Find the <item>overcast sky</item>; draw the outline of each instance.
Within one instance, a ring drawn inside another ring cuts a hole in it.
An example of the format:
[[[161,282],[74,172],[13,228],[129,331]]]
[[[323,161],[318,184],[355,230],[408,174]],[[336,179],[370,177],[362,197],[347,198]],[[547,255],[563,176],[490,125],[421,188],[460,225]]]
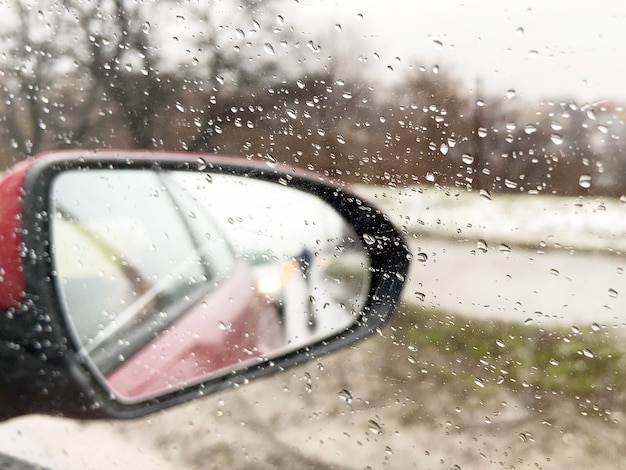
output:
[[[342,54],[361,54],[365,52],[372,70],[385,80],[392,80],[412,66],[438,64],[442,70],[462,79],[468,88],[475,88],[477,78],[481,77],[483,90],[488,94],[505,96],[507,90],[514,89],[520,98],[561,98],[572,97],[581,102],[615,98],[626,101],[626,2],[601,0],[592,2],[476,0],[472,1],[360,0],[325,1],[301,0],[295,8],[294,14],[304,33],[318,30],[331,37],[330,49],[346,47]],[[353,48],[355,37],[362,41],[362,46]]]
[[[626,2],[618,0],[596,0],[589,2],[566,0],[430,0],[281,0],[266,4],[277,12],[274,28],[294,28],[297,40],[305,44],[311,39],[322,47],[308,58],[323,63],[329,56],[340,57],[346,72],[367,73],[372,82],[380,85],[398,80],[412,67],[438,65],[442,71],[462,80],[467,91],[473,91],[480,77],[484,94],[505,96],[508,90],[515,90],[519,99],[573,98],[581,102],[616,98],[626,103]],[[150,18],[153,34],[161,36],[163,53],[174,47],[169,56],[175,62],[191,60],[189,54],[180,54],[180,42],[171,40],[173,36],[197,38],[192,16],[182,20],[187,7],[184,2],[167,2],[151,4],[160,6],[167,15]],[[215,11],[224,13],[223,26],[234,30],[232,18],[237,4],[228,0],[214,0]],[[292,47],[282,49],[285,61],[296,59]],[[249,34],[246,39],[254,41],[257,36]],[[266,41],[267,34],[257,40]],[[277,56],[282,47],[276,46]],[[0,8],[7,5],[0,0]]]

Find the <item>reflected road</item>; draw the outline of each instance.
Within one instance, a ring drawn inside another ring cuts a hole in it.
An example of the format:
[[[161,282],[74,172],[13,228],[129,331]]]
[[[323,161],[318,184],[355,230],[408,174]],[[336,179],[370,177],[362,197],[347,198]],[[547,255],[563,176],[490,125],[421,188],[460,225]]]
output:
[[[403,293],[403,300],[422,303],[426,306],[451,313],[484,318],[492,318],[515,322],[526,322],[541,325],[587,326],[594,323],[606,327],[624,328],[626,324],[626,291],[625,256],[585,252],[571,252],[567,250],[551,250],[541,253],[534,250],[512,247],[509,252],[501,251],[496,244],[480,252],[475,242],[465,242],[421,238],[409,240],[409,246],[414,256],[407,284]]]

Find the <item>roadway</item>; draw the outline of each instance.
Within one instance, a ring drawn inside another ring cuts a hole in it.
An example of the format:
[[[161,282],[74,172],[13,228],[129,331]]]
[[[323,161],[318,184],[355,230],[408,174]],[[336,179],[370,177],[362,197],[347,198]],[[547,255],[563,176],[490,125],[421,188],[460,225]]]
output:
[[[403,300],[421,303],[428,307],[452,313],[485,318],[495,318],[513,322],[523,322],[544,325],[558,323],[563,325],[581,327],[595,324],[607,328],[623,328],[626,324],[626,292],[625,279],[626,257],[585,251],[573,252],[563,249],[540,251],[514,247],[509,250],[496,244],[486,248],[469,241],[462,242],[418,237],[409,240],[409,247],[414,255],[408,281],[403,292]]]

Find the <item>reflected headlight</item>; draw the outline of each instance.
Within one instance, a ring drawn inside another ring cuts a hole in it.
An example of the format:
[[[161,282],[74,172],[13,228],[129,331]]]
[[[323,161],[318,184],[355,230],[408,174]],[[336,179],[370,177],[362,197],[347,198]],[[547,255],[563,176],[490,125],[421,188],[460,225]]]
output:
[[[258,292],[264,295],[271,296],[275,296],[281,292],[282,288],[282,283],[281,279],[277,276],[265,276],[257,279],[256,283],[256,287]]]

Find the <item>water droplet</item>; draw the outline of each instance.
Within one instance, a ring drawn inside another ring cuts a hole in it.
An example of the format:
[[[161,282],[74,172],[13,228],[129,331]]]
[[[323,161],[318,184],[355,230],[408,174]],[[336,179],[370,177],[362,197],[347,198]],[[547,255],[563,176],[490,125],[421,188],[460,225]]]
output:
[[[474,383],[481,388],[484,388],[485,386],[485,381],[484,379],[479,377],[475,377],[474,379]]]
[[[582,350],[582,353],[585,357],[590,358],[594,358],[595,356],[595,354],[590,350],[586,348]]]
[[[594,322],[594,323],[591,324],[591,327],[592,331],[600,331],[601,329],[600,325],[599,324]]]
[[[415,259],[419,262],[425,263],[428,259],[428,257],[426,253],[421,252],[416,255]]]
[[[197,160],[197,166],[198,170],[205,170],[207,167],[207,163],[205,159],[201,157],[200,156]]]
[[[338,32],[342,32],[342,28],[341,24],[336,24],[335,26],[335,30]]]
[[[531,434],[527,432],[523,432],[519,434],[519,438],[525,443],[532,442],[534,442],[534,440]]]
[[[516,35],[519,37],[523,37],[525,32],[524,28],[522,27],[518,27],[516,30]]]
[[[609,296],[613,298],[614,298],[618,297],[618,293],[615,289],[611,288],[608,291]]]
[[[479,192],[480,198],[486,201],[491,201],[492,199],[490,192],[484,189],[481,189]]]
[[[510,253],[511,251],[511,249],[509,245],[503,243],[499,245],[499,248],[498,248],[501,253]]]
[[[176,109],[180,112],[185,112],[185,108],[184,107],[181,103],[177,101],[175,104]]]
[[[474,158],[472,155],[465,153],[462,156],[462,160],[465,164],[469,165],[473,164],[474,160]]]
[[[342,97],[345,99],[352,99],[353,96],[351,92],[347,91],[345,91],[342,93]]]
[[[555,131],[559,131],[563,129],[563,124],[558,121],[552,121],[551,124],[551,129]]]
[[[278,163],[277,159],[272,155],[269,153],[265,154],[266,164],[272,168],[275,168]]]
[[[534,133],[537,131],[537,127],[531,124],[525,125],[524,132],[529,135]]]
[[[488,246],[486,241],[482,239],[479,239],[477,242],[477,251],[481,252],[482,253],[486,253],[488,250]]]
[[[266,53],[270,55],[274,55],[275,53],[273,46],[269,43],[265,43],[264,45],[264,49]]]
[[[554,144],[558,145],[562,144],[564,140],[562,136],[559,134],[554,133],[554,134],[551,135],[551,140]]]
[[[446,155],[448,152],[449,148],[447,144],[446,143],[442,143],[440,147],[440,153],[441,151],[442,155]]]
[[[245,38],[245,34],[243,30],[241,29],[236,29],[235,32],[237,38],[241,40]]]
[[[609,130],[609,129],[606,125],[600,124],[599,123],[596,127],[596,128],[600,133],[607,134]]]
[[[533,49],[528,52],[528,56],[532,58],[535,58],[539,56],[539,51]]]
[[[375,435],[381,435],[382,433],[382,427],[377,422],[373,420],[369,420],[368,423],[368,428],[371,433]]]
[[[408,362],[412,364],[416,364],[417,361],[416,360],[414,356],[410,355],[407,358]]]
[[[288,108],[286,111],[287,115],[292,119],[297,119],[297,112],[296,110],[292,108]]]
[[[559,276],[560,272],[556,269],[553,268],[549,270],[550,274],[555,276]]]
[[[503,348],[505,347],[505,343],[501,339],[497,339],[496,341],[496,345],[499,347]]]
[[[443,48],[443,44],[442,41],[438,40],[434,40],[433,43],[433,47],[437,50],[439,50]]]
[[[146,21],[143,25],[142,30],[144,34],[148,34],[150,32],[151,28],[151,23]]]
[[[364,234],[363,237],[364,240],[367,245],[374,245],[376,241],[376,238],[373,236],[369,234]]]
[[[421,292],[417,292],[416,290],[415,294],[414,294],[417,300],[424,301],[426,297],[426,294]]]
[[[559,364],[559,363],[556,359],[552,358],[549,360],[549,364],[554,366],[558,366]]]
[[[524,321],[524,325],[529,325],[533,323],[535,321],[532,318],[528,318]]]
[[[508,89],[505,94],[506,99],[513,99],[516,95],[516,91],[513,89]]]
[[[340,135],[337,135],[337,142],[341,144],[345,144],[346,142],[344,136]]]
[[[505,186],[510,189],[514,189],[517,188],[518,184],[515,182],[509,179],[505,179]]]
[[[482,127],[478,129],[478,136],[482,138],[486,137],[487,135],[487,129],[483,127]]]
[[[579,186],[585,189],[589,189],[591,186],[591,176],[587,175],[581,175],[579,178]]]

